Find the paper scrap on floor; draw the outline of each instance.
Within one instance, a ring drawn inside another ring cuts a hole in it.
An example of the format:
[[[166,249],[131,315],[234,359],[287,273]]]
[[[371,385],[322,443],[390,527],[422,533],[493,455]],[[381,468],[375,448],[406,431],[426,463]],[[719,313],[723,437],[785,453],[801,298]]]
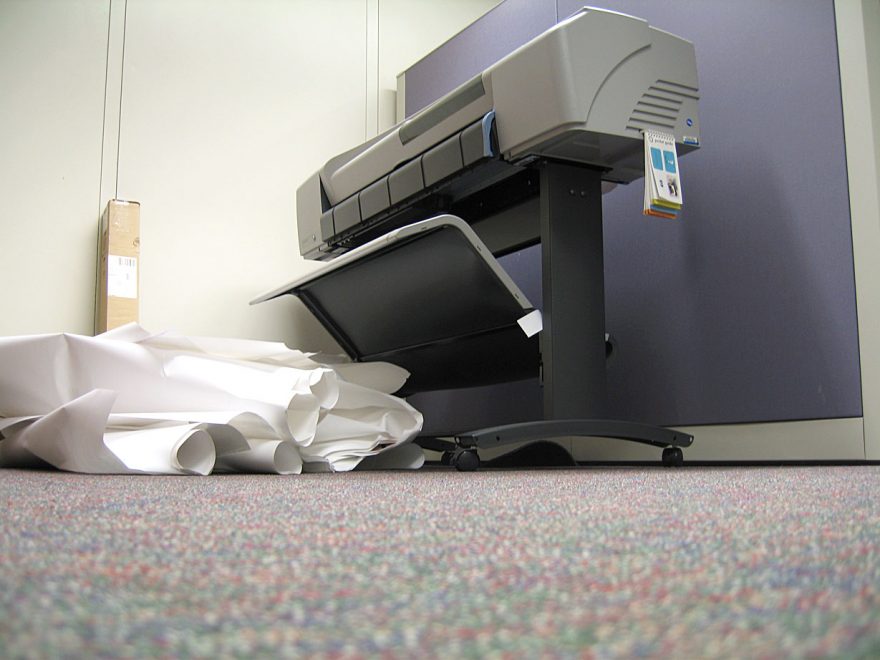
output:
[[[304,471],[348,471],[357,467],[416,469],[425,461],[421,448],[410,442],[422,428],[422,415],[405,401],[392,395],[408,379],[408,371],[386,362],[354,363],[343,357],[300,352],[275,341],[189,337],[172,333],[151,334],[134,323],[94,337],[62,333],[0,338],[0,467],[51,466],[64,470],[91,473],[202,474],[233,471],[295,474]]]

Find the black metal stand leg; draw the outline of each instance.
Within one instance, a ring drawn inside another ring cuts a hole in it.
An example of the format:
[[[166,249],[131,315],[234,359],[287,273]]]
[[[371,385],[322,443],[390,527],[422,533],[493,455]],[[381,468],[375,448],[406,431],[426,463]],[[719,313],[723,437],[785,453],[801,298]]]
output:
[[[544,419],[604,418],[606,414],[604,267],[601,191],[601,175],[599,171],[557,162],[545,162],[540,169],[540,222],[542,253],[543,323],[541,343]]]

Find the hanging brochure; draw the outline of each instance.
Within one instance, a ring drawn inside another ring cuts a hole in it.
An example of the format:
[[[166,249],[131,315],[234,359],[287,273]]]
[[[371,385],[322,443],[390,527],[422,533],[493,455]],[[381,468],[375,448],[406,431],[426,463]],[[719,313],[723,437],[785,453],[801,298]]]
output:
[[[644,133],[645,155],[645,181],[644,214],[676,219],[682,207],[682,190],[674,139],[673,135],[647,129]]]

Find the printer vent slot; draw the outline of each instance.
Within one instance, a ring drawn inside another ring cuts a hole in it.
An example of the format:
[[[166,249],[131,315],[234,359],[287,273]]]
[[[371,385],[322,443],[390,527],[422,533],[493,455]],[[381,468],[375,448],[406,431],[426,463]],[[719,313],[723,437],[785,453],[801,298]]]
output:
[[[699,98],[698,89],[693,87],[661,79],[657,81],[653,88],[662,91],[683,97],[698,100]]]
[[[655,84],[651,85],[638,102],[632,112],[626,125],[626,129],[637,133],[650,129],[662,129],[674,131],[682,105],[687,98],[696,98],[695,91],[691,88],[666,81],[658,80]]]
[[[639,134],[646,130],[655,129],[665,129],[670,131],[674,131],[674,125],[666,123],[655,122],[642,119],[631,118],[629,123],[626,126],[626,130],[628,130]]]
[[[646,100],[646,96],[636,104],[636,110],[642,110],[646,112],[660,112],[668,114],[671,113],[676,116],[681,106],[670,102],[665,102],[658,99],[654,99]]]
[[[663,112],[656,109],[643,109],[639,107],[633,110],[632,117],[636,119],[641,118],[652,121],[665,121],[674,124],[677,119],[677,113],[671,114],[668,112]]]

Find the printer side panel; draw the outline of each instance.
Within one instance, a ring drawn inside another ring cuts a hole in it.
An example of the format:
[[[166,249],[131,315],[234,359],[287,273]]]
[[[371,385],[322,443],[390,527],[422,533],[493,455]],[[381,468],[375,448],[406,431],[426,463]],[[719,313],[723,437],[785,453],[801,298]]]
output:
[[[317,259],[321,258],[320,248],[328,236],[322,236],[321,225],[321,217],[323,212],[321,184],[319,173],[316,172],[302,183],[297,189],[296,196],[297,225],[299,249],[301,255],[308,259]]]
[[[587,120],[587,129],[592,132],[609,135],[627,135],[641,140],[641,131],[651,129],[661,130],[674,135],[677,143],[687,146],[698,146],[700,133],[698,108],[699,88],[693,43],[652,27],[650,33],[651,40],[650,47],[621,62],[607,79],[593,101]]]
[[[583,137],[550,147],[546,154],[566,158],[565,150],[579,149],[586,156],[591,150],[599,153],[604,164],[610,168],[604,178],[620,182],[634,181],[644,174],[643,130],[657,130],[674,135],[680,156],[699,147],[700,141],[698,102],[699,93],[693,44],[664,32],[651,28],[651,46],[637,52],[623,61],[605,81],[592,103]]]
[[[539,156],[568,160],[602,168],[604,180],[627,183],[644,175],[642,131],[652,129],[674,134],[681,155],[699,147],[698,85],[694,47],[688,41],[649,26],[643,19],[602,10],[585,9],[499,62],[486,73],[493,89],[500,151],[510,161]]]
[[[541,147],[567,131],[584,129],[592,104],[604,82],[619,64],[634,53],[650,46],[650,30],[646,21],[613,12],[585,10],[536,39],[529,48],[519,49],[490,69],[501,153],[510,159],[536,152],[541,154]]]

